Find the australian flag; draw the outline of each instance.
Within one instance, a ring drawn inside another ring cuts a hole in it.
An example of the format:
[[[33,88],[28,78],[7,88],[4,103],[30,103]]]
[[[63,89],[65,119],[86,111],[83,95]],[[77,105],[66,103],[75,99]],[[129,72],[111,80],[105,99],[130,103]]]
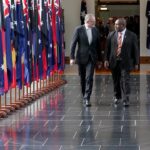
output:
[[[50,74],[53,74],[54,68],[54,62],[55,64],[54,59],[54,52],[53,48],[52,33],[52,10],[50,4],[51,3],[49,3],[47,20],[48,32],[48,37],[47,52],[47,75],[50,76]]]
[[[2,19],[3,15],[1,14],[3,14],[2,7],[3,9],[2,0],[0,0],[0,95],[3,95],[4,93],[4,74],[3,63],[3,59],[2,44],[2,37],[1,33],[2,23]]]
[[[37,59],[38,63],[38,74],[40,79],[42,79],[43,75],[43,69],[42,54],[42,45],[41,30],[41,19],[42,5],[42,0],[38,0],[38,5],[37,3],[38,11],[38,23],[37,38],[37,50],[38,50],[37,52],[38,58],[37,57],[38,61]]]
[[[81,6],[80,15],[81,25],[85,24],[84,23],[84,18],[87,13],[86,0],[82,0],[81,2]]]
[[[147,40],[146,45],[147,49],[150,49],[150,0],[147,1],[146,15],[147,19],[148,19],[147,30]]]
[[[16,75],[17,74],[16,78],[17,84],[19,88],[22,88],[22,81],[25,82],[23,81],[24,73],[23,75],[24,69],[24,44],[25,38],[24,34],[25,36],[24,25],[23,10],[23,8],[20,0],[18,0],[16,4],[16,14],[17,14],[16,18],[17,22],[17,34],[16,38],[17,40],[16,55],[16,73],[17,71]]]
[[[11,38],[10,34],[11,36],[11,33],[10,22],[11,24],[10,20],[11,22],[10,15],[10,6],[9,1],[5,0],[4,2],[3,0],[4,12],[4,23],[5,37],[5,41],[6,51],[4,52],[5,54],[3,55],[6,55],[6,60],[7,64],[6,62],[7,70],[7,75],[8,81],[9,87],[12,81],[12,61],[11,46]],[[4,44],[3,47],[4,49]]]
[[[0,32],[0,95],[3,95],[4,93],[4,73],[3,62],[3,58],[2,45],[2,41],[1,30]]]
[[[3,15],[3,9],[2,0],[0,0],[0,30],[2,27]]]
[[[62,10],[60,4],[60,0],[55,0],[56,12],[56,30],[57,38],[58,52],[58,69],[59,71],[63,71],[64,66],[63,65],[63,39],[62,41],[63,37],[62,24],[61,24],[62,22],[61,21],[62,17],[61,19],[62,15]]]

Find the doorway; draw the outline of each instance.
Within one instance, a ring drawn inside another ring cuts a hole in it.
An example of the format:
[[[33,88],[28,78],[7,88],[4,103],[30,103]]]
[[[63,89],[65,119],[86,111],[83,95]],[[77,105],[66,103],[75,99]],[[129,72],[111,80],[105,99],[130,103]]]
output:
[[[99,30],[101,34],[101,44],[102,56],[104,53],[107,34],[113,30],[114,30],[114,23],[116,19],[120,17],[124,17],[127,21],[127,29],[128,29],[132,31],[137,34],[138,39],[140,39],[140,21],[139,17],[140,13],[139,0],[121,0],[123,1],[117,0],[95,0],[95,11],[96,21],[96,25]]]

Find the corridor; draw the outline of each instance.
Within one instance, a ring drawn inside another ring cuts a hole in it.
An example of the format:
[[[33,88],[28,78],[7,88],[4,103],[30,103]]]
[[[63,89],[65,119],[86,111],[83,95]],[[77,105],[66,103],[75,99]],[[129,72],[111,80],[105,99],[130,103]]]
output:
[[[92,107],[85,107],[82,103],[82,99],[80,91],[79,78],[76,74],[68,74],[64,75],[64,78],[68,83],[53,91],[24,108],[18,110],[0,121],[0,150],[149,150],[150,144],[150,84],[150,75],[145,73],[131,75],[131,86],[130,107],[124,108],[121,103],[115,108],[112,102],[113,91],[111,74],[96,74],[94,80],[93,92],[91,98]]]

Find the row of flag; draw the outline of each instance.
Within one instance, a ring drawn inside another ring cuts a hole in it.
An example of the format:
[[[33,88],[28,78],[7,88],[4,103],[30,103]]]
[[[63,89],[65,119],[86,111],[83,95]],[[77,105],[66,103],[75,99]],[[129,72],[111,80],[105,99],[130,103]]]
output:
[[[47,78],[47,76],[51,76],[55,71],[62,73],[64,69],[64,30],[62,13],[61,2],[60,0],[0,0],[0,96],[6,92],[11,88],[18,86],[20,89],[24,85],[30,86],[33,81]]]

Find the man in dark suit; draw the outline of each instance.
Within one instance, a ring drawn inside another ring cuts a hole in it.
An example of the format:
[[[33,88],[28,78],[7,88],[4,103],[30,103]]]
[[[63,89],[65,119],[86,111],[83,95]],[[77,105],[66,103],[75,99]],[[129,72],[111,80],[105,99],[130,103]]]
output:
[[[100,36],[98,31],[95,26],[95,16],[92,14],[86,14],[84,22],[85,22],[85,24],[77,27],[76,28],[74,32],[71,44],[70,65],[71,63],[71,65],[75,63],[75,54],[77,43],[78,45],[78,47],[76,55],[76,61],[78,65],[80,80],[82,90],[83,98],[84,101],[86,106],[91,106],[90,99],[91,94],[92,90],[93,82],[94,69],[95,65],[98,61],[99,60],[101,60],[100,44],[99,45],[100,40]],[[101,63],[99,61],[99,67],[101,67]]]
[[[120,18],[115,21],[115,31],[110,32],[107,38],[107,41],[105,55],[105,60],[104,65],[106,69],[109,67],[111,69],[114,87],[114,103],[117,104],[121,101],[121,97],[123,100],[123,105],[126,106],[124,107],[129,106],[129,101],[130,87],[129,83],[130,75],[130,71],[134,69],[138,69],[139,59],[139,53],[138,42],[136,34],[126,29],[126,21],[124,18]]]

